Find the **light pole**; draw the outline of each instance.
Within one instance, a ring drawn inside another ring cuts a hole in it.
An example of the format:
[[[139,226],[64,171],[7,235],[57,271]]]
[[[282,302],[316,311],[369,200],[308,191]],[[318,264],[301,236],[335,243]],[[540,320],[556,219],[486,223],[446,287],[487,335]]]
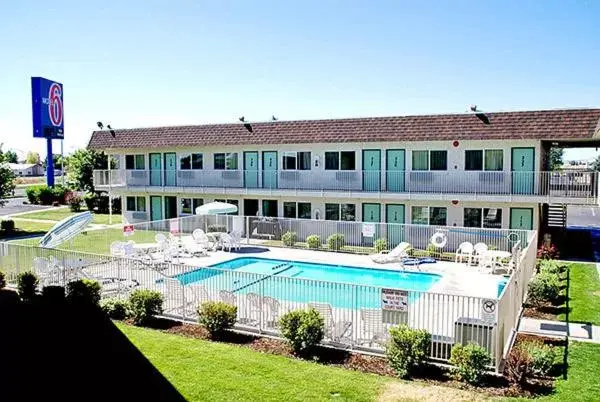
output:
[[[108,195],[109,201],[108,199],[109,221],[109,225],[112,225],[112,195],[111,191],[112,185],[111,159],[111,155],[107,152],[108,187]],[[109,124],[107,124],[106,127],[110,132],[113,137],[115,136],[115,132]],[[105,128],[102,122],[99,121],[95,124],[102,130]]]

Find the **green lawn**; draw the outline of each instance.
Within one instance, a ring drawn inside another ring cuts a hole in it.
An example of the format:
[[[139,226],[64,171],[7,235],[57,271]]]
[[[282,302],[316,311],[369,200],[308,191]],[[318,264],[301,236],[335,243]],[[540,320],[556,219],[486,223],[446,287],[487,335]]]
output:
[[[67,207],[59,207],[57,208],[52,208],[40,211],[36,211],[25,214],[20,215],[14,218],[37,219],[59,221],[75,214]],[[94,215],[93,223],[100,224],[109,224],[109,214],[95,214],[94,212],[93,217]],[[122,222],[122,215],[113,214],[113,218],[112,220],[113,224],[117,224]]]
[[[41,236],[47,232],[55,224],[52,222],[46,223],[32,222],[19,220],[15,218],[14,220],[15,224],[16,232],[10,235],[11,237],[15,236],[19,236],[36,235]],[[7,236],[0,232],[0,241]]]
[[[569,345],[568,356],[569,367],[567,379],[557,379],[555,392],[548,396],[539,398],[540,401],[600,401],[600,383],[597,378],[600,378],[600,345],[580,342],[573,342]]]
[[[569,307],[570,311],[567,319],[571,322],[591,323],[596,325],[600,325],[600,280],[598,273],[594,264],[575,263],[570,265]],[[565,321],[567,317],[564,313],[559,315],[559,319]]]
[[[146,329],[117,324],[121,330],[131,341],[150,361],[178,390],[185,398],[191,401],[205,400],[216,401],[281,401],[286,400],[307,401],[328,400],[332,399],[341,400],[368,401],[375,400],[383,385],[391,380],[376,376],[273,355],[259,353],[247,348],[219,343],[197,340]]]

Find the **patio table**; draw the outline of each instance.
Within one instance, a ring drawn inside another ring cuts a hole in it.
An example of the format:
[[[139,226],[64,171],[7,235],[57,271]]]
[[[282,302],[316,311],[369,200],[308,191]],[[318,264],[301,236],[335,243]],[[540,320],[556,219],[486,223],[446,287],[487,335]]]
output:
[[[224,232],[206,232],[207,237],[213,242],[213,251],[216,251],[218,247],[222,246],[221,236]]]

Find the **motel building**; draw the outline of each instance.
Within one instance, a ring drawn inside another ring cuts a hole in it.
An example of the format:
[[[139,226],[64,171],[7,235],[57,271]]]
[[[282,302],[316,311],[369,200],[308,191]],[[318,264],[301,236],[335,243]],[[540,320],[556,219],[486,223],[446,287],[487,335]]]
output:
[[[599,203],[597,173],[583,170],[549,171],[548,155],[552,147],[597,147],[600,143],[600,109],[567,109],[557,110],[488,113],[483,116],[470,113],[409,116],[269,122],[140,128],[93,132],[88,148],[108,153],[117,160],[117,168],[110,171],[94,171],[95,188],[122,197],[124,217],[130,222],[153,221],[191,215],[197,206],[214,201],[223,201],[238,205],[240,215],[321,220],[401,223],[489,228],[544,230],[550,226],[565,226],[566,204],[595,205]]]

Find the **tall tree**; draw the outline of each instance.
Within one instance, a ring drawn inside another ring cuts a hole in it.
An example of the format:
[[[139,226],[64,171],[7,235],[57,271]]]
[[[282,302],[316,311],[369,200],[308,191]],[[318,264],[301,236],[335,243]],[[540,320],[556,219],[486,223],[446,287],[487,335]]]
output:
[[[93,150],[83,149],[79,149],[67,158],[69,168],[67,178],[69,183],[74,189],[92,192],[94,191],[93,178],[93,170],[104,170],[108,167],[106,154],[103,152],[97,152]]]
[[[18,163],[18,158],[16,152],[12,150],[9,150],[5,152],[4,155],[5,162],[10,163]]]
[[[559,170],[563,165],[563,156],[564,150],[561,148],[551,148],[548,155],[548,167],[550,171],[554,171]]]
[[[600,155],[598,156],[597,156],[595,160],[592,162],[590,166],[592,170],[596,171],[600,171]]]
[[[14,175],[11,169],[7,165],[6,157],[2,151],[2,144],[0,144],[0,207],[6,203],[5,198],[10,195],[12,195],[15,187],[14,180]]]
[[[27,154],[26,159],[26,163],[29,164],[36,164],[40,163],[40,157],[39,153],[31,151],[30,150]]]

